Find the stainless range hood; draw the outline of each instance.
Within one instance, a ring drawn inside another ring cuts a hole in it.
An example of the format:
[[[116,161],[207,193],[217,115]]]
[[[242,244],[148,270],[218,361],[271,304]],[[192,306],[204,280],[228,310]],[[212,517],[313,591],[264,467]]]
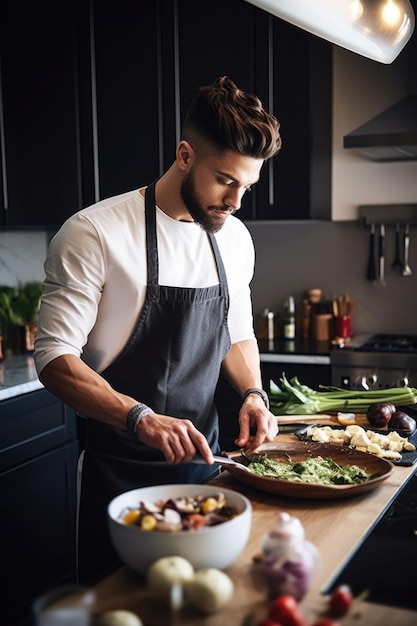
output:
[[[387,109],[345,136],[343,142],[344,148],[355,149],[374,161],[404,161],[417,160],[417,33],[415,32],[402,54],[407,57],[407,63],[408,95]]]
[[[344,148],[354,148],[373,160],[380,161],[417,160],[417,95],[409,95],[404,98],[349,134],[344,137]]]

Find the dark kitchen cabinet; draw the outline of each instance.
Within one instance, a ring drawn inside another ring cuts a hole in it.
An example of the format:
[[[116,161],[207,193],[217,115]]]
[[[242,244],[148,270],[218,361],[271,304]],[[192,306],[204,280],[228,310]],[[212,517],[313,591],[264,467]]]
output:
[[[245,90],[258,94],[266,107],[280,119],[283,142],[282,152],[265,165],[260,182],[245,196],[239,216],[246,220],[330,218],[331,45],[241,0],[213,0],[209,3],[199,3],[194,0],[157,0],[143,4],[132,0],[107,3],[96,0],[63,0],[58,13],[52,0],[36,4],[23,0],[6,0],[0,24],[0,62],[1,204],[0,227],[59,226],[70,214],[96,201],[144,185],[161,175],[173,162],[185,111],[196,87],[226,74]]]
[[[97,129],[96,176],[95,187],[100,199],[130,190],[150,182],[162,171],[162,144],[167,131],[162,114],[162,100],[173,102],[173,96],[168,86],[161,83],[161,11],[159,2],[140,3],[129,0],[120,0],[116,3],[93,1],[91,14],[92,28],[91,32],[94,61],[93,89],[96,103],[93,112]],[[93,202],[95,198],[89,197],[87,202]]]
[[[258,94],[267,108],[273,111],[281,121],[284,146],[280,154],[264,167],[261,181],[245,199],[239,215],[243,219],[287,219],[326,218],[330,210],[330,109],[331,45],[240,0],[213,0],[209,3],[197,3],[193,0],[161,0],[141,6],[131,0],[122,0],[112,7],[94,0],[92,4],[92,45],[94,60],[93,92],[96,96],[97,150],[96,157],[96,188],[101,199],[146,184],[164,172],[173,161],[185,111],[196,86],[209,83],[222,75],[229,75],[241,88]]]
[[[0,24],[0,121],[2,172],[2,184],[0,226],[42,226],[61,223],[67,217],[81,207],[80,182],[80,142],[78,118],[76,45],[76,8],[73,0],[63,0],[58,4],[52,0],[44,0],[38,3],[27,0],[5,0],[2,4]]]
[[[0,488],[1,495],[0,535],[3,540],[0,561],[3,574],[2,593],[2,623],[12,626],[31,624],[31,605],[35,597],[49,588],[75,581],[75,543],[76,477],[79,448],[76,436],[76,422],[74,412],[44,389],[15,398],[4,400],[0,403]]]
[[[255,92],[280,121],[282,148],[277,156],[265,164],[260,183],[255,188],[255,203],[252,216],[246,213],[243,217],[261,220],[331,219],[331,77],[332,73],[331,44],[263,11],[254,10],[255,43],[254,65],[255,83]]]
[[[181,123],[189,100],[197,85],[212,82],[218,75],[229,74],[241,85],[248,89],[253,87],[253,73],[251,69],[253,54],[253,42],[250,6],[240,0],[231,0],[227,3],[211,3],[207,5],[183,0],[174,1],[162,0],[142,6],[129,0],[122,0],[115,6],[95,1],[93,13],[95,73],[95,88],[97,96],[98,170],[98,184],[101,198],[128,190],[150,182],[170,166],[174,159],[176,145],[180,138]],[[237,11],[240,17],[239,29],[231,41],[230,34],[231,25],[236,26]]]
[[[97,186],[100,198],[123,192],[152,181],[170,166],[175,157],[175,150],[180,134],[182,115],[197,83],[211,82],[216,76],[227,71],[234,75],[238,72],[242,81],[249,73],[251,61],[249,22],[246,17],[250,10],[249,6],[239,0],[233,0],[222,7],[222,19],[218,20],[218,13],[212,5],[206,6],[200,3],[162,0],[141,6],[130,0],[122,0],[115,6],[95,1],[92,12],[97,134]],[[244,15],[244,33],[231,44],[229,34],[230,19],[238,8]],[[216,45],[212,45],[215,32]]]

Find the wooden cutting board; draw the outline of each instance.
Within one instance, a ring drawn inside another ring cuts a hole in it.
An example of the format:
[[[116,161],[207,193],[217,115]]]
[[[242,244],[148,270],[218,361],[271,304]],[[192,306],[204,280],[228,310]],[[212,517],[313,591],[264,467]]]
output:
[[[287,415],[277,415],[278,423],[285,424],[308,423],[317,423],[325,425],[338,425],[337,414],[332,414]],[[372,428],[365,414],[355,414],[355,423],[365,428]]]
[[[308,415],[281,415],[277,416],[278,422],[282,424],[295,423],[309,423],[332,424],[338,424],[336,415],[326,414],[310,414]]]

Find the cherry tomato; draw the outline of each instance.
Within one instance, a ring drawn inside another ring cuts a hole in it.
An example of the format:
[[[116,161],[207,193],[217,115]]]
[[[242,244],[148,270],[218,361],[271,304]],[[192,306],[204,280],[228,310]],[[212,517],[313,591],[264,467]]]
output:
[[[349,610],[353,602],[353,595],[351,590],[348,585],[342,585],[334,590],[331,595],[329,603],[329,609],[332,615],[339,617],[345,615]]]
[[[291,595],[281,595],[274,600],[269,611],[268,617],[274,620],[283,626],[307,626],[299,606],[295,598]]]
[[[187,515],[187,520],[192,528],[195,530],[207,524],[207,518],[203,515],[196,513],[192,514]]]

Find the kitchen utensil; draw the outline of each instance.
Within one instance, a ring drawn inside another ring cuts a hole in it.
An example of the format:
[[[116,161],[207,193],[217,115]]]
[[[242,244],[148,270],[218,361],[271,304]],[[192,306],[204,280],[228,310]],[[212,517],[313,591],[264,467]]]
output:
[[[404,236],[404,264],[402,270],[402,276],[410,276],[412,275],[412,271],[408,263],[409,253],[410,236],[409,235],[409,224],[407,223],[405,227]]]
[[[393,271],[402,272],[403,266],[401,255],[401,251],[400,230],[400,225],[397,221],[395,229],[395,254],[392,266]]]
[[[253,472],[242,472],[234,466],[228,466],[227,470],[236,480],[265,492],[297,498],[318,499],[331,499],[348,497],[371,490],[378,486],[391,475],[395,466],[389,461],[367,453],[341,446],[311,442],[299,442],[279,444],[270,443],[261,445],[254,453],[245,456],[253,459],[260,455],[265,455],[277,461],[297,462],[306,460],[310,456],[314,457],[331,458],[339,465],[356,465],[364,469],[370,475],[376,475],[365,482],[356,484],[327,485],[270,478],[258,475]],[[237,454],[229,453],[229,456]]]
[[[375,224],[371,224],[370,228],[369,245],[369,254],[367,268],[367,272],[366,277],[368,281],[375,283],[377,278],[377,270],[375,256]]]
[[[227,456],[213,455],[213,459],[215,464],[225,465],[229,466],[233,466],[237,469],[245,471],[250,472],[249,468],[245,465]],[[202,464],[206,464],[206,462],[203,458],[196,454],[192,461],[193,463]]]
[[[296,422],[298,423],[293,422],[285,423],[285,422],[279,424],[279,434],[291,433],[295,433],[301,429],[302,427],[307,428],[311,427],[312,423],[302,422]]]
[[[385,278],[385,225],[380,223],[379,244],[379,283],[384,286],[386,285]]]

